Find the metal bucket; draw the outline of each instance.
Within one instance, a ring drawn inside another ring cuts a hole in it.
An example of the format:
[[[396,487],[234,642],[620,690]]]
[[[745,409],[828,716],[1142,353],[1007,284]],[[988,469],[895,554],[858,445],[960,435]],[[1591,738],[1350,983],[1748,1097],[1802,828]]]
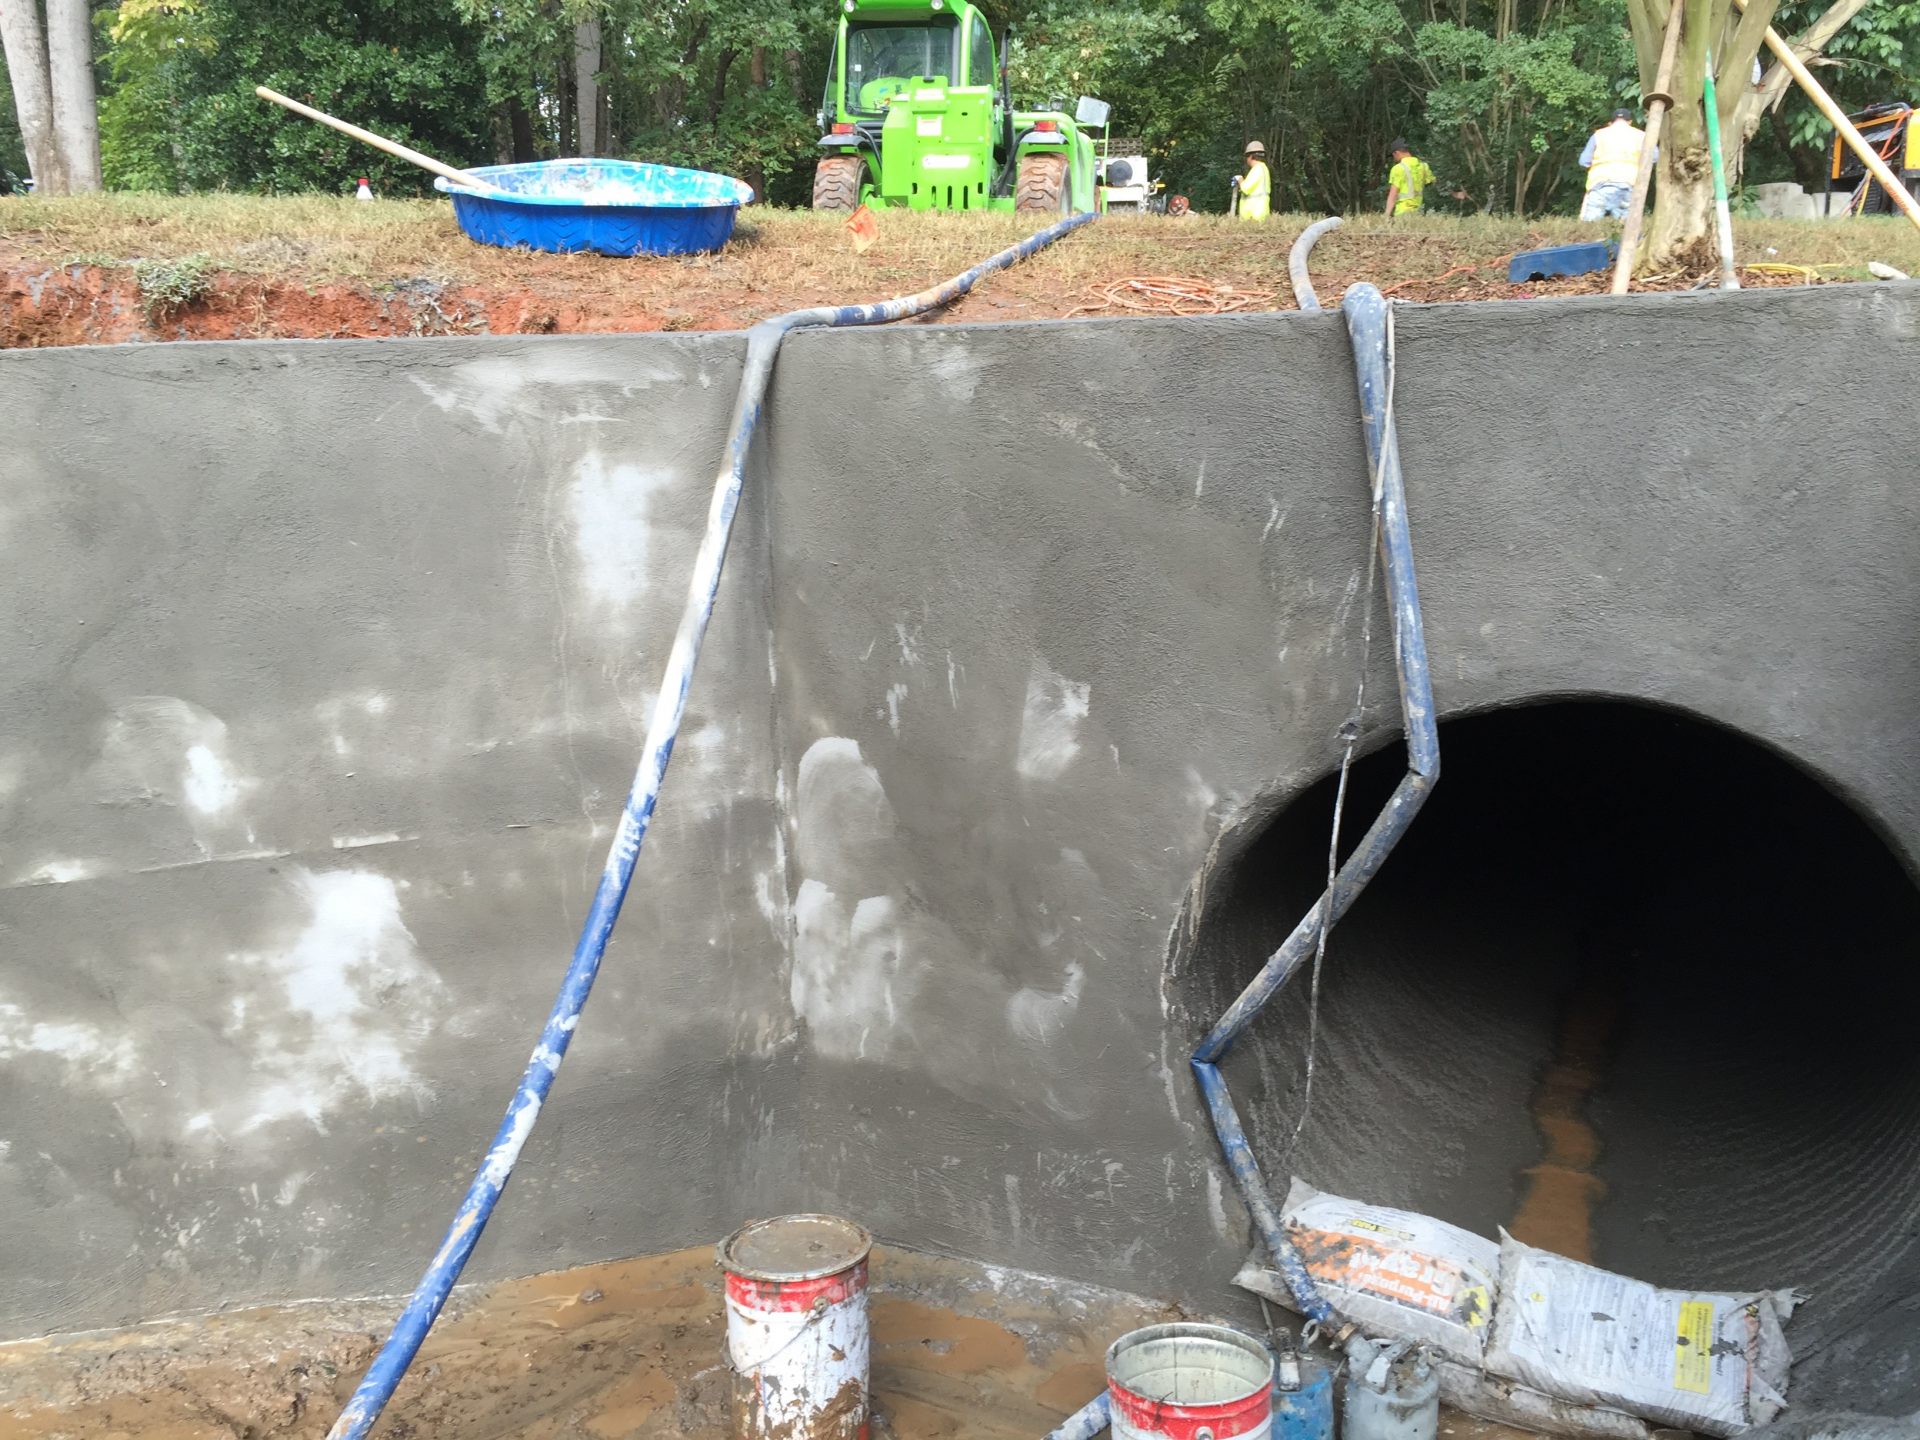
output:
[[[717,1258],[725,1274],[728,1361],[732,1371],[732,1433],[736,1440],[866,1440],[868,1433],[869,1334],[867,1300],[870,1234],[853,1222],[833,1216],[808,1214],[774,1218],[748,1224],[720,1245]]]
[[[1261,1342],[1227,1327],[1195,1323],[1175,1323],[1142,1328],[1120,1338],[1108,1351],[1106,1364],[1114,1440],[1267,1440],[1272,1426],[1274,1367],[1273,1357]]]

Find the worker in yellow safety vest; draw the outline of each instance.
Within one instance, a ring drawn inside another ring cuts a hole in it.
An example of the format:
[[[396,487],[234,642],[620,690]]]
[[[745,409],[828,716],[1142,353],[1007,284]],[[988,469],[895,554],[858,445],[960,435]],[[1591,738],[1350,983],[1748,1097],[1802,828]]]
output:
[[[1423,209],[1426,189],[1436,181],[1434,173],[1427,163],[1413,154],[1407,141],[1396,138],[1391,147],[1395,162],[1390,171],[1388,192],[1385,212],[1389,217],[1420,213]]]
[[[1232,183],[1235,194],[1235,212],[1242,221],[1264,222],[1270,216],[1272,183],[1270,172],[1264,160],[1265,146],[1260,140],[1251,140],[1244,148],[1248,167],[1246,175],[1234,177]]]
[[[1645,133],[1633,124],[1631,112],[1625,108],[1614,111],[1611,122],[1591,136],[1581,154],[1579,163],[1588,170],[1587,186],[1580,215],[1582,221],[1597,221],[1610,217],[1623,217],[1629,203],[1646,139]]]

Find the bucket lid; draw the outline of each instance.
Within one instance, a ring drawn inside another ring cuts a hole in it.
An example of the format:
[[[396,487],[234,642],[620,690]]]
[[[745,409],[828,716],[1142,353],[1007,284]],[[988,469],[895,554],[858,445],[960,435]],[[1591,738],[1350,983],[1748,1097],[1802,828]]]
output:
[[[869,1232],[848,1219],[822,1214],[802,1214],[771,1218],[749,1223],[719,1245],[718,1262],[730,1273],[750,1279],[769,1281],[798,1281],[833,1276],[866,1259],[873,1245]]]

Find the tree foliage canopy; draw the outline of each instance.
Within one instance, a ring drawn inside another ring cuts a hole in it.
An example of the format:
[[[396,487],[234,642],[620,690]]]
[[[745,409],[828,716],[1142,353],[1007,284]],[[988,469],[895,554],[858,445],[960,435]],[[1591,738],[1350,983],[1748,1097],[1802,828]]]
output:
[[[428,176],[260,102],[251,91],[260,82],[460,165],[575,153],[579,134],[576,27],[596,21],[599,152],[745,174],[777,202],[804,203],[837,10],[824,0],[311,0],[293,12],[277,0],[120,0],[99,10],[103,158],[109,185],[145,189],[348,190],[362,173],[384,194],[426,193]],[[1222,209],[1246,139],[1267,143],[1279,207],[1348,211],[1381,203],[1390,141],[1403,134],[1471,208],[1527,213],[1573,209],[1583,184],[1577,153],[1614,105],[1637,101],[1641,83],[1624,0],[988,0],[995,31],[1012,24],[1011,79],[1024,104],[1096,93],[1114,103],[1116,132],[1140,138],[1168,183],[1203,209]],[[1848,109],[1885,99],[1920,100],[1920,0],[1873,0],[1830,43],[1820,75]],[[1744,179],[1820,181],[1832,132],[1803,97],[1791,92],[1763,123],[1749,150]],[[1830,0],[1785,0],[1776,25],[1796,34],[1822,15]],[[8,105],[0,130],[0,164],[17,169],[17,146]]]

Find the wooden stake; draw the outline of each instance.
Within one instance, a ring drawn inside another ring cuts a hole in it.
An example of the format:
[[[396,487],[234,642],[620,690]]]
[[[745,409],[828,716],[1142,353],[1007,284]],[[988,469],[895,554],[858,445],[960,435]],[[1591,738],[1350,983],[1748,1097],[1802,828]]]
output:
[[[1624,219],[1623,230],[1610,289],[1610,294],[1619,295],[1627,292],[1643,225],[1644,210],[1649,191],[1665,114],[1671,103],[1670,89],[1680,35],[1685,0],[1672,0],[1654,91],[1648,98],[1648,120],[1633,191]]]

